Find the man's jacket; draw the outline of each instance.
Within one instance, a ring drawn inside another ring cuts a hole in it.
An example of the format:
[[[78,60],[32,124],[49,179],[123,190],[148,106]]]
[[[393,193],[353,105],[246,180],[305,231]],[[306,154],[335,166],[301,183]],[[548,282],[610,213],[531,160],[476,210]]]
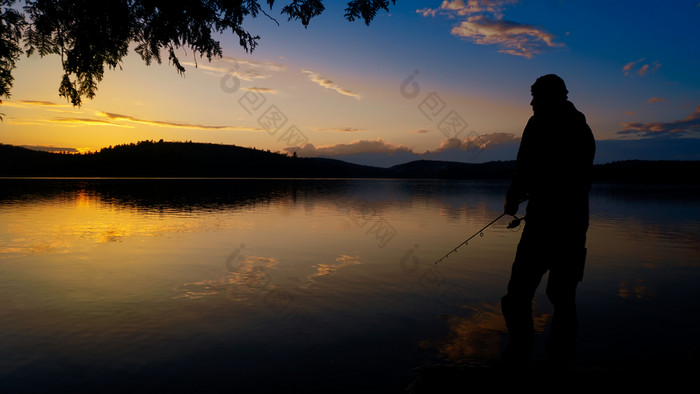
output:
[[[528,225],[536,227],[569,224],[585,230],[588,226],[588,193],[591,185],[593,160],[595,152],[595,140],[583,114],[577,110],[571,102],[565,101],[559,107],[544,111],[537,111],[529,120],[523,133],[517,157],[516,171],[507,194],[508,201],[517,201],[528,200],[526,211]],[[549,229],[554,232],[559,231],[555,228]]]

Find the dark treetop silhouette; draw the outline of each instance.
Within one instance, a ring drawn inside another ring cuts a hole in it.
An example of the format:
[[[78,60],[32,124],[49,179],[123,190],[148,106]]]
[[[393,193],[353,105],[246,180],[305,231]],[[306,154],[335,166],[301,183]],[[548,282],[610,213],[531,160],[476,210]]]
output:
[[[595,144],[594,138],[584,116],[567,99],[567,90],[563,80],[556,75],[550,74],[539,78],[532,86],[532,105],[534,114],[529,120],[524,131],[517,158],[516,169],[504,206],[504,213],[514,215],[517,211],[519,203],[527,199],[526,222],[516,254],[506,295],[502,298],[502,309],[511,341],[504,355],[504,361],[517,368],[526,367],[532,350],[533,340],[532,300],[543,275],[549,271],[546,293],[554,308],[551,329],[547,345],[547,359],[552,365],[567,366],[572,362],[575,348],[577,325],[575,294],[578,282],[582,279],[586,253],[585,243],[589,220],[588,194],[591,184]]]
[[[0,144],[0,177],[239,177],[319,177],[445,179],[511,180],[517,161],[496,161],[476,163],[418,160],[386,168],[366,166],[325,158],[291,157],[284,154],[230,145],[187,142],[141,141],[102,149],[95,152],[76,154],[32,150],[25,147]],[[593,165],[593,180],[598,183],[669,184],[699,184],[700,179],[685,175],[700,172],[700,161],[647,161],[632,160]],[[551,166],[560,166],[558,162],[551,162]]]
[[[153,61],[161,62],[161,51],[165,49],[169,60],[180,74],[186,72],[175,52],[180,48],[188,48],[196,55],[209,58],[222,56],[222,48],[213,35],[231,30],[239,39],[239,43],[245,51],[252,52],[261,38],[242,28],[245,19],[263,14],[277,23],[265,10],[264,4],[272,11],[275,1],[241,0],[192,0],[184,1],[162,0],[115,0],[105,1],[83,0],[26,0],[24,8],[27,17],[13,7],[17,0],[0,0],[0,98],[9,96],[13,80],[12,71],[23,51],[21,45],[24,39],[28,56],[37,51],[41,56],[52,54],[60,55],[64,72],[59,89],[60,96],[65,97],[74,105],[80,105],[83,97],[90,99],[95,96],[98,82],[103,78],[105,65],[111,68],[119,67],[132,42],[136,43],[136,51],[148,65]],[[321,14],[325,8],[322,0],[291,0],[279,12],[290,20],[299,20],[306,28],[312,18]],[[349,22],[360,18],[368,25],[380,10],[388,10],[389,3],[396,0],[353,0],[347,2],[345,17]]]

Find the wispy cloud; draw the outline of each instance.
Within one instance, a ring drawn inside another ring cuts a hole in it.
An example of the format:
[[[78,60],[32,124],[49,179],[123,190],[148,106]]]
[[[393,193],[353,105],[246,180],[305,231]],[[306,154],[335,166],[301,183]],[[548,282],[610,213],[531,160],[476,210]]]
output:
[[[98,111],[93,115],[82,110],[78,111],[82,116],[78,116],[40,117],[28,119],[18,118],[8,119],[7,123],[15,125],[36,125],[59,124],[66,126],[104,126],[128,128],[133,128],[135,124],[139,124],[162,127],[208,130],[258,131],[264,131],[264,129],[259,127],[236,126],[232,125],[212,125],[139,118],[129,115]],[[9,101],[8,105],[19,108],[38,107],[45,108],[50,111],[69,112],[75,112],[70,110],[64,111],[59,108],[71,108],[70,105],[57,104],[49,101],[31,100],[23,100],[19,101]],[[269,93],[273,89],[261,88],[257,88]]]
[[[651,104],[660,102],[664,102],[668,100],[665,99],[660,97],[651,97],[647,102],[647,104]]]
[[[350,127],[336,127],[334,128],[317,128],[313,129],[316,131],[323,132],[356,132],[365,131],[365,129]]]
[[[262,79],[266,79],[270,77],[275,73],[284,71],[288,68],[282,64],[266,61],[259,62],[247,59],[228,57],[224,57],[215,61],[215,65],[209,64],[202,64],[191,62],[183,62],[183,65],[192,66],[215,75],[222,75],[226,74],[235,76],[244,81],[252,81]]]
[[[361,97],[360,95],[350,90],[341,87],[332,81],[328,79],[313,71],[309,70],[302,69],[301,71],[308,76],[310,80],[325,88],[333,90],[340,94],[355,98],[359,100]]]
[[[44,109],[48,111],[60,113],[81,114],[85,112],[83,109],[76,108],[69,104],[61,104],[50,101],[40,100],[22,100],[18,102],[13,103],[15,107],[22,108],[39,108]]]
[[[17,101],[4,101],[2,106],[7,107],[23,108],[38,107],[53,107],[51,108],[60,107],[69,107],[69,104],[58,104],[50,101],[38,100],[21,100]]]
[[[67,126],[103,126],[126,127],[130,127],[130,126],[117,123],[109,120],[92,118],[63,117],[59,117],[50,119],[46,121],[54,123],[60,123]]]
[[[50,101],[36,100],[21,100],[20,103],[23,104],[33,106],[67,106],[67,104],[65,105],[61,105]]]
[[[500,18],[503,16],[503,9],[508,5],[518,3],[520,0],[467,0],[466,2],[462,0],[454,0],[450,1],[444,0],[439,8],[435,9],[425,8],[416,11],[424,16],[435,16],[439,13],[451,16],[452,12],[462,16],[478,13],[488,13]]]
[[[443,1],[439,9],[424,9],[416,11],[425,16],[434,16],[438,14],[444,14],[452,17],[467,18],[452,28],[451,33],[456,36],[468,39],[479,45],[495,45],[500,47],[499,52],[529,58],[541,53],[547,48],[562,47],[565,45],[557,42],[554,35],[537,26],[510,21],[503,19],[503,11],[506,6],[517,2],[517,0],[455,0],[451,1]]]
[[[127,115],[104,112],[99,112],[98,115],[105,118],[109,121],[122,121],[162,127],[175,128],[200,129],[207,130],[226,130],[249,131],[262,131],[265,129],[259,128],[248,127],[242,126],[220,125],[209,125],[189,123],[178,122],[158,120],[142,119]]]
[[[261,93],[263,93],[276,94],[280,92],[276,89],[263,87],[245,87],[244,90],[256,92]]]
[[[645,63],[646,58],[640,58],[640,59],[627,63],[622,69],[624,75],[628,77],[639,76],[643,76],[656,71],[662,66],[658,61],[654,61],[650,63]]]
[[[264,74],[257,70],[253,69],[247,69],[243,70],[236,68],[232,66],[228,67],[217,66],[207,65],[198,65],[197,68],[201,69],[211,74],[218,76],[226,74],[234,76],[242,80],[247,81],[251,81],[259,79],[264,79],[269,77],[269,75]],[[196,64],[187,62],[183,62],[184,65],[194,66]]]
[[[8,119],[6,124],[16,125],[20,125],[24,126],[29,125],[44,125],[47,123],[46,122],[42,120],[26,119]]]
[[[636,135],[644,137],[669,136],[685,136],[689,134],[699,135],[700,131],[700,106],[698,106],[693,113],[683,119],[670,122],[652,122],[648,123],[628,122],[622,124],[623,130],[618,131],[617,134],[624,135]]]
[[[283,64],[269,61],[255,61],[248,59],[236,58],[225,56],[220,59],[228,64],[246,66],[253,68],[261,69],[266,70],[272,72],[279,72],[287,70],[287,66]]]

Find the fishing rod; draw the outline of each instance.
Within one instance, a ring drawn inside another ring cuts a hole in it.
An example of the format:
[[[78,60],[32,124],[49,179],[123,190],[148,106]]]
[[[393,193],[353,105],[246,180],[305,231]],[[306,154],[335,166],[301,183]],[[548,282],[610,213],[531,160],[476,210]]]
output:
[[[459,248],[464,245],[467,245],[470,240],[478,235],[483,236],[483,231],[492,225],[507,214],[504,212],[485,226],[468,238],[438,260],[434,263],[437,264],[443,260],[453,253]],[[507,227],[509,229],[517,228],[520,224],[520,222],[526,217],[519,218],[514,215],[510,215],[515,218],[511,221]]]

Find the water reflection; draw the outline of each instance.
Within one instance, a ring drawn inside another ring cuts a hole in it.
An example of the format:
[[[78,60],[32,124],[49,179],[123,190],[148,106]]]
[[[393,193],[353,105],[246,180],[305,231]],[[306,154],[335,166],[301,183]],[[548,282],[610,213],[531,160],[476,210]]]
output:
[[[38,390],[78,381],[88,389],[104,386],[101,379],[115,369],[137,386],[145,381],[172,381],[174,387],[196,388],[201,381],[252,389],[252,376],[269,385],[270,370],[279,378],[278,389],[286,379],[331,389],[362,379],[355,387],[382,387],[384,392],[402,391],[416,366],[433,362],[471,364],[492,359],[499,354],[504,328],[499,308],[519,234],[506,229],[507,220],[494,226],[436,266],[436,260],[501,213],[505,182],[381,180],[212,180],[169,179],[9,180],[0,180],[0,295],[7,306],[1,310],[0,347],[0,377],[19,386],[31,380]],[[695,187],[638,188],[630,185],[596,185],[591,195],[591,221],[588,264],[579,292],[582,336],[581,359],[588,363],[697,361],[699,319],[688,311],[700,308],[696,293],[700,236],[700,195]],[[536,298],[538,329],[545,334],[550,314],[543,293]],[[565,214],[561,226],[551,231],[566,231]],[[49,365],[59,373],[46,374]]]
[[[500,304],[481,304],[468,307],[471,315],[465,316],[443,315],[437,317],[447,322],[449,332],[445,337],[435,341],[424,340],[420,346],[436,349],[441,358],[450,364],[481,365],[498,360],[504,346],[507,330],[501,312]],[[538,336],[543,333],[551,318],[551,314],[547,313],[536,312],[533,317],[535,332]]]
[[[317,272],[308,277],[306,281],[311,281],[317,277],[328,276],[345,267],[352,265],[361,264],[359,260],[358,256],[352,256],[344,254],[336,258],[334,263],[320,263],[312,267],[317,268]]]
[[[202,280],[183,284],[174,290],[183,294],[174,296],[194,299],[209,296],[227,296],[236,301],[242,301],[247,299],[253,295],[257,295],[270,285],[271,278],[269,272],[275,268],[279,263],[278,259],[270,257],[250,256],[238,259],[235,268],[231,267],[228,274],[221,278],[213,280]],[[227,268],[230,267],[227,260]]]

